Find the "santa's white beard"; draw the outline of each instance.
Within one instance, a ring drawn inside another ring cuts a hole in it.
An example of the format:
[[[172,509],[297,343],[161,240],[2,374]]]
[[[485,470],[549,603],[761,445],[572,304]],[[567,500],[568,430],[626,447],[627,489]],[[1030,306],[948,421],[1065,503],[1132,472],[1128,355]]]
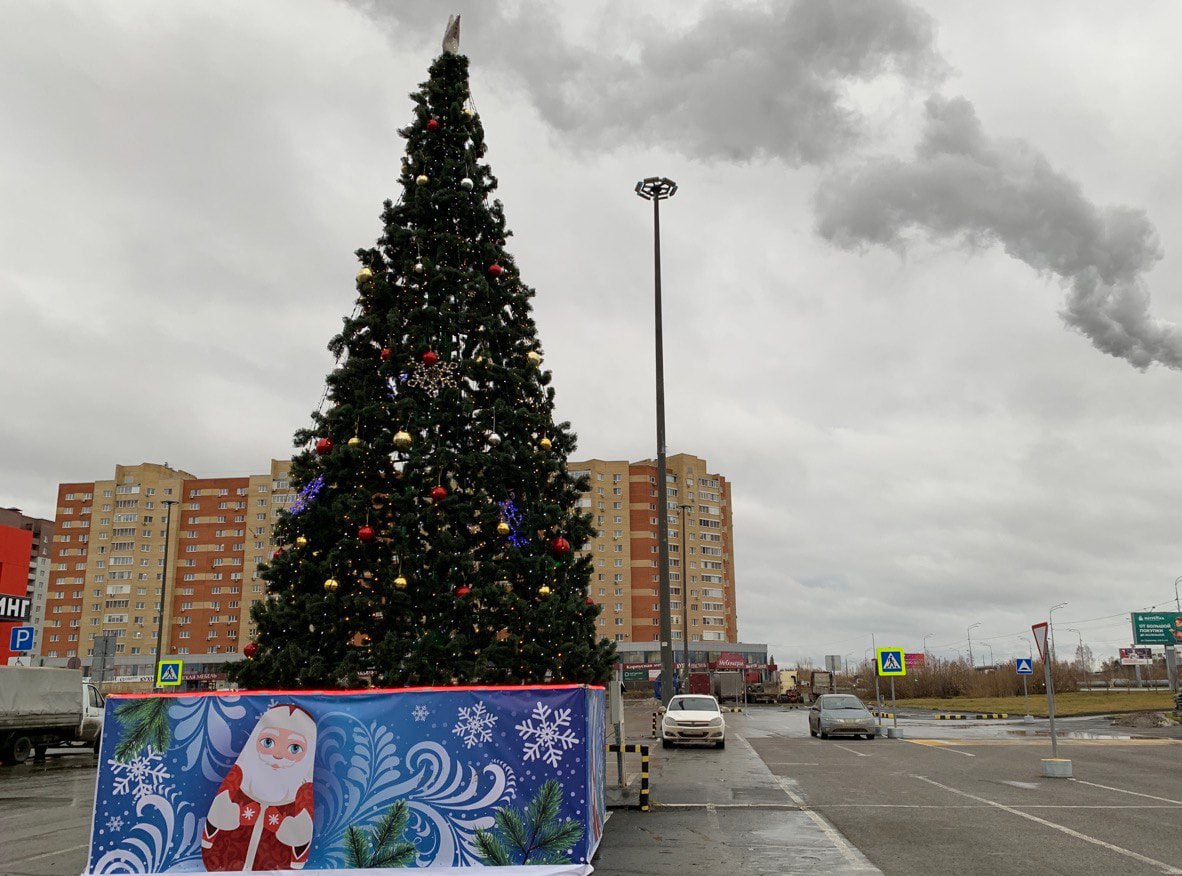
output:
[[[310,771],[303,762],[276,769],[268,765],[271,758],[256,754],[252,756],[245,754],[239,759],[238,764],[243,771],[242,791],[258,802],[273,805],[282,805],[293,802],[300,787],[311,779]]]

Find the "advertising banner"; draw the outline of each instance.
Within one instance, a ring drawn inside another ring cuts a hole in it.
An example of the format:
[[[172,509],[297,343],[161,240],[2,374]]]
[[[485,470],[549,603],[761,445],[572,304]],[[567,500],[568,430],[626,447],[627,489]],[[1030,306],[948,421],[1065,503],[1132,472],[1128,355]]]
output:
[[[1153,613],[1132,613],[1134,640],[1134,645],[1182,645],[1182,613],[1174,612],[1155,612]]]
[[[605,817],[605,699],[602,687],[559,686],[439,688],[327,692],[235,692],[107,697],[87,874],[238,873],[297,870],[379,874],[393,867],[452,869],[500,865],[538,876],[586,875],[602,834]]]
[[[746,668],[746,660],[742,654],[735,652],[720,652],[714,664],[715,668],[721,670],[733,670]]]
[[[918,668],[923,668],[926,664],[926,655],[922,652],[907,652],[905,655],[905,665],[907,669]]]
[[[1133,648],[1120,648],[1119,651],[1121,665],[1152,665],[1152,649],[1148,647],[1135,647]]]

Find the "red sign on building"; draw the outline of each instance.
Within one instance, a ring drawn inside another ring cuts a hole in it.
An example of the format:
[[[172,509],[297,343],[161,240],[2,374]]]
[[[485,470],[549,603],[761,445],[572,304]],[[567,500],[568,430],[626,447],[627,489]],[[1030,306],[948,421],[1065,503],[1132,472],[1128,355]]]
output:
[[[0,525],[0,596],[15,596],[24,598],[27,592],[33,536],[31,531]],[[12,627],[28,624],[28,619],[14,621],[0,621],[0,665],[7,665],[14,653],[8,649]]]
[[[746,666],[746,661],[742,654],[735,652],[720,652],[714,664],[715,668],[721,670],[743,670]]]

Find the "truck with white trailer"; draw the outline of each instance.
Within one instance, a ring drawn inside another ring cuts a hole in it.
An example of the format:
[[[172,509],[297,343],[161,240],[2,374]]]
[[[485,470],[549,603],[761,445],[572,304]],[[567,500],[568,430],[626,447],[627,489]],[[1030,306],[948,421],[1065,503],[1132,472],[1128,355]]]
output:
[[[42,667],[2,666],[0,670],[0,764],[11,765],[22,763],[35,753],[41,759],[49,746],[80,742],[92,745],[98,750],[103,725],[104,699],[96,686],[84,682],[81,671]]]

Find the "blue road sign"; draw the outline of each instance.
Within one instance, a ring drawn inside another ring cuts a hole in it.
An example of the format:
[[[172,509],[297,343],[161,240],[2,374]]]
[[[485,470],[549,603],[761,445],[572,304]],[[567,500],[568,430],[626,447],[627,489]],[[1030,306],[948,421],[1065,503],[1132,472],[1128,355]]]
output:
[[[904,650],[895,648],[879,648],[877,651],[879,676],[906,676],[906,670]]]
[[[9,650],[15,652],[26,652],[32,650],[35,636],[35,628],[32,626],[19,626],[11,628]]]
[[[161,660],[158,665],[156,685],[161,686],[180,686],[183,676],[183,660]]]
[[[1017,658],[1015,662],[1016,669],[1016,673],[1022,675],[1033,675],[1032,659],[1028,658]]]

